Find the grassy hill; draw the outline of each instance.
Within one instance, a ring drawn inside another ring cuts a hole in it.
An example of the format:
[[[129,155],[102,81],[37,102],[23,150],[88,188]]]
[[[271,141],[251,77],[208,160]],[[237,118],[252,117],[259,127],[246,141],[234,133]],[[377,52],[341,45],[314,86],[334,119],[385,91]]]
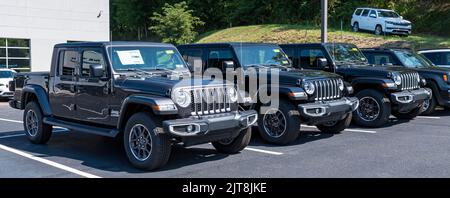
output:
[[[236,27],[217,31],[210,32],[200,35],[196,42],[200,43],[215,42],[258,42],[281,43],[295,43],[316,42],[320,42],[320,28],[316,27],[300,25],[285,25],[274,24],[270,25],[260,25]],[[347,31],[342,31],[334,29],[329,29],[329,42],[347,42],[355,44],[359,47],[394,47],[418,49],[442,47],[450,47],[450,37],[440,37],[414,34],[408,37],[403,37],[390,35],[386,36],[377,36],[370,33],[357,33],[346,30]]]

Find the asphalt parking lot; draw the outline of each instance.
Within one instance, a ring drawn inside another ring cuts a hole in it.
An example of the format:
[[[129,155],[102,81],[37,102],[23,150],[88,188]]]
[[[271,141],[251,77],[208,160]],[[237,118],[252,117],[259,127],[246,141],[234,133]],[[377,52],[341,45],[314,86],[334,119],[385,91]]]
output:
[[[252,177],[261,178],[288,178],[329,177],[333,178],[346,177],[450,177],[450,111],[439,110],[434,116],[420,117],[408,122],[392,118],[389,125],[383,128],[373,129],[362,129],[353,127],[340,134],[335,135],[321,134],[313,127],[302,127],[303,136],[289,146],[273,146],[263,143],[257,135],[253,139],[250,146],[239,154],[233,155],[226,155],[217,153],[212,146],[207,144],[188,148],[174,147],[170,162],[162,169],[151,172],[145,172],[135,169],[128,163],[121,145],[114,140],[57,128],[50,141],[47,145],[34,145],[28,142],[24,136],[22,122],[22,112],[10,108],[6,102],[0,102],[0,177],[100,177],[104,178],[115,177],[181,178],[213,177],[240,178]]]

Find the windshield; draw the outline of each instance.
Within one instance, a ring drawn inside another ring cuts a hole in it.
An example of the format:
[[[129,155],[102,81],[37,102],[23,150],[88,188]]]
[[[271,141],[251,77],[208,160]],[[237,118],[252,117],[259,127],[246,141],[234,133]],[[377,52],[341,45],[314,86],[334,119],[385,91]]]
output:
[[[0,71],[0,78],[13,78],[14,74],[13,72],[9,71]]]
[[[186,69],[186,66],[179,53],[175,48],[171,47],[110,47],[107,52],[110,53],[112,67],[113,67],[115,71],[120,71],[143,70],[147,71],[156,70],[169,70]]]
[[[279,47],[271,46],[264,46],[245,46],[235,47],[236,53],[241,65],[244,67],[259,65],[268,66],[278,66],[291,67],[290,61],[287,56]]]
[[[367,60],[365,56],[362,53],[355,45],[349,44],[327,44],[326,47],[335,61],[337,62],[348,63],[360,63],[367,64]]]
[[[415,68],[432,67],[432,65],[420,56],[412,52],[408,51],[396,51],[394,52],[399,59],[402,63],[404,65],[407,67],[411,68]]]
[[[378,11],[378,15],[379,17],[388,18],[398,18],[400,17],[399,14],[395,13],[397,12],[389,11]]]

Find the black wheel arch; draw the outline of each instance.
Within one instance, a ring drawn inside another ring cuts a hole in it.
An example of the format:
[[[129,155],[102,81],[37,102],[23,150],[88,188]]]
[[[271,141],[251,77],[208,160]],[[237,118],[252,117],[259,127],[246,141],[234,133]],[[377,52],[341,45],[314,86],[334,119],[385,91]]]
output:
[[[30,102],[31,101],[36,101],[39,105],[41,109],[44,116],[51,116],[52,114],[51,106],[50,106],[47,92],[41,86],[35,85],[26,85],[22,90],[21,100],[21,104],[20,108],[23,109],[25,108],[26,104]]]
[[[143,112],[149,113],[152,117],[158,116],[161,117],[165,117],[173,115],[175,115],[179,112],[170,112],[172,113],[166,115],[162,115],[156,110],[153,107],[159,104],[157,100],[171,100],[171,99],[159,97],[145,96],[135,95],[137,96],[130,96],[126,98],[123,102],[121,107],[119,119],[117,124],[117,128],[122,132],[126,125],[126,123],[130,117],[136,113]]]

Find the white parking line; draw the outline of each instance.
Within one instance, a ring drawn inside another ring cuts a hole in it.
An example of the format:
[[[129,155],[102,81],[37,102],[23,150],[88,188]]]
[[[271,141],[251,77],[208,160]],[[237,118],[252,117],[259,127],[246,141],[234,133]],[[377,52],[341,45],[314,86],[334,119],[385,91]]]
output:
[[[378,132],[374,131],[367,130],[353,129],[346,129],[343,131],[350,132],[365,133],[375,134]],[[301,126],[301,127],[310,128],[318,129],[317,128],[316,126],[302,125]]]
[[[283,155],[283,153],[271,151],[259,149],[247,147],[243,149],[245,150],[257,152],[268,154],[275,155]],[[212,144],[210,143],[209,143],[210,145]]]
[[[9,138],[18,137],[25,136],[25,134],[21,133],[23,134],[16,134],[12,135],[0,136],[0,139],[5,139]]]
[[[22,121],[14,120],[0,118],[0,121],[3,121],[17,123],[22,123],[20,124],[24,123]]]
[[[259,149],[252,148],[246,147],[244,150],[252,151],[257,152],[268,154],[275,155],[283,155],[283,153],[278,152],[270,151]]]
[[[24,133],[20,133],[22,134],[16,134],[10,135],[0,136],[0,139],[6,139],[8,138],[19,137],[27,135]],[[56,130],[54,130],[53,133],[56,133],[67,132],[70,130],[66,129],[60,128],[62,129]]]
[[[426,116],[419,116],[416,118],[429,119],[441,119],[441,117]]]
[[[32,160],[43,163],[50,166],[69,172],[83,177],[90,178],[101,178],[101,177],[88,173],[69,167],[43,158],[37,157],[22,151],[6,146],[0,144],[0,149],[13,153]]]

